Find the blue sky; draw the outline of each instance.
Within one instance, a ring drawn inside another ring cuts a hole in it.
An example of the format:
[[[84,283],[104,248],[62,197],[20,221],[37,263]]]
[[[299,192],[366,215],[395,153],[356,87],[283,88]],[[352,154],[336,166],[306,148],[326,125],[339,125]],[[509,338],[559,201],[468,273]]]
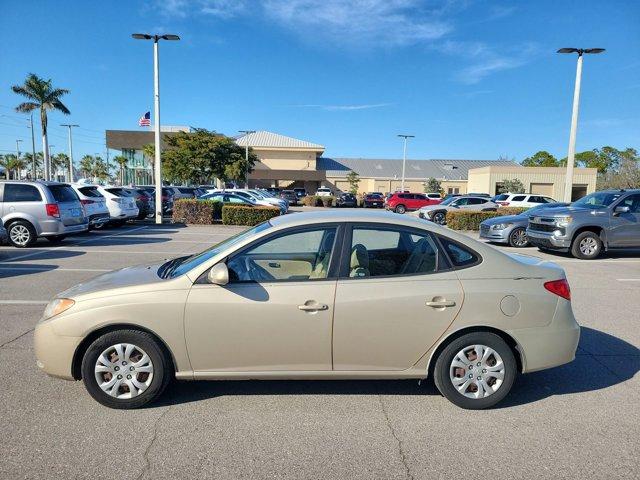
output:
[[[24,140],[20,150],[30,149],[30,134],[19,114],[11,110],[21,100],[9,89],[31,72],[53,79],[55,85],[72,91],[64,100],[73,114],[67,117],[56,112],[50,116],[52,151],[67,151],[66,132],[59,123],[80,123],[74,135],[74,156],[104,152],[104,129],[136,129],[139,116],[152,108],[152,43],[130,39],[133,32],[179,33],[183,41],[161,43],[162,124],[199,126],[232,135],[241,129],[269,130],[326,145],[326,156],[400,158],[402,151],[398,133],[415,134],[408,147],[408,157],[491,159],[504,155],[520,160],[542,148],[560,157],[566,156],[575,72],[575,56],[554,54],[559,47],[605,47],[606,53],[585,58],[577,150],[581,151],[605,145],[640,148],[640,1],[610,1],[338,0],[177,0],[130,2],[50,1],[46,2],[1,0],[0,33],[0,153],[14,150],[16,137]]]

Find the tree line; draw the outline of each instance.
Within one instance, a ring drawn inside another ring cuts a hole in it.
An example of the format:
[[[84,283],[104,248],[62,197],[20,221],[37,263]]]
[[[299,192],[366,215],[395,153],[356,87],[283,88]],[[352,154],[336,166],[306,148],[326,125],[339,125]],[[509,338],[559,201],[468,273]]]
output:
[[[633,148],[626,148],[622,150],[609,146],[576,153],[575,158],[576,167],[596,168],[598,172],[597,186],[598,190],[612,188],[640,188],[640,157],[637,150]],[[538,151],[533,155],[524,159],[520,164],[530,167],[561,167],[567,165],[567,158],[558,159],[547,151]]]

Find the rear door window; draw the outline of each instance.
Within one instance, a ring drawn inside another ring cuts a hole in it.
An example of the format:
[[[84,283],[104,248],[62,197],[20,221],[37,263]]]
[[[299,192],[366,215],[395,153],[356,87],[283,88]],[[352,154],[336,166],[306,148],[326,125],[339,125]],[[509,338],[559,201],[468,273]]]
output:
[[[48,187],[51,192],[55,200],[60,203],[78,201],[79,199],[72,187],[65,185],[51,185]]]
[[[516,202],[520,202],[525,200],[526,196],[522,195],[518,195],[520,196],[514,196],[511,200],[511,201]]]
[[[4,189],[3,202],[35,202],[42,201],[42,197],[37,187],[31,185],[17,184],[5,184]]]

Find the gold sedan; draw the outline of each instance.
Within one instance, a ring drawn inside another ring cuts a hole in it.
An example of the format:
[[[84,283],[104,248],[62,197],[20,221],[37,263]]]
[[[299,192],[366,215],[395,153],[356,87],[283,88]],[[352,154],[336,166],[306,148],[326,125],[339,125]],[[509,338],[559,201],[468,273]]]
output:
[[[459,407],[477,409],[491,407],[506,396],[518,374],[552,367],[574,360],[580,331],[572,313],[569,287],[562,268],[534,257],[506,254],[442,227],[386,212],[330,212],[280,216],[228,239],[199,254],[175,259],[159,265],[142,265],[111,272],[62,292],[49,304],[35,331],[35,348],[38,366],[51,376],[84,381],[88,392],[99,402],[111,408],[137,408],[157,398],[173,377],[181,380],[284,379],[421,379],[432,375],[440,392]]]

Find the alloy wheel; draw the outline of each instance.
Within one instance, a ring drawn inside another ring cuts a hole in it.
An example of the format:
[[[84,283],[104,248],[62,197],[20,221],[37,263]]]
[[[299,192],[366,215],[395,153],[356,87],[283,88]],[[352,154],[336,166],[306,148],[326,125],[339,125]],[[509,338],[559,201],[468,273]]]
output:
[[[125,343],[118,343],[107,348],[99,355],[94,367],[95,378],[98,385],[103,391],[112,397],[120,399],[131,399],[141,394],[150,386],[153,379],[154,367],[150,357],[139,347],[133,344]]]
[[[434,222],[440,225],[444,225],[445,221],[445,214],[441,212],[439,212],[435,214],[433,218]]]
[[[495,393],[502,385],[505,375],[505,365],[500,355],[493,349],[484,345],[469,345],[458,352],[454,357],[450,365],[449,372],[450,380],[456,390],[466,397],[474,399],[485,398]]]
[[[581,253],[586,256],[592,256],[597,253],[598,249],[598,243],[595,238],[589,237],[585,237],[580,241],[579,248]]]
[[[10,237],[13,243],[18,245],[23,246],[28,244],[30,240],[31,234],[26,226],[21,224],[11,226],[10,231]]]
[[[518,247],[524,247],[528,244],[528,240],[525,229],[520,228],[515,230],[511,233],[511,237],[513,246]]]

